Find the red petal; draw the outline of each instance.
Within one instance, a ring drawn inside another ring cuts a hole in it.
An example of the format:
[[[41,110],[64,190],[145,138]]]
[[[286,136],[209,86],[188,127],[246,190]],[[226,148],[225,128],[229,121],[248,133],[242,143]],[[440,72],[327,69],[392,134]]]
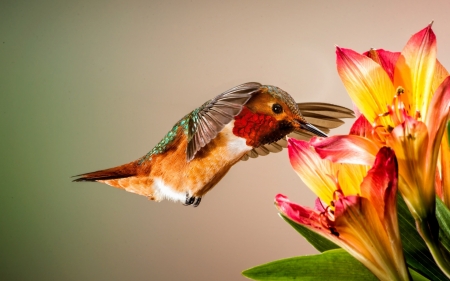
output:
[[[391,148],[383,147],[378,153],[373,167],[369,170],[367,175],[361,185],[361,195],[369,199],[375,208],[381,220],[389,233],[389,229],[394,230],[396,229],[397,222],[396,213],[396,200],[398,171],[397,162],[394,152]],[[393,235],[398,236],[397,232],[393,233]]]
[[[349,134],[351,135],[355,135],[363,137],[369,139],[373,142],[379,147],[383,146],[384,144],[380,139],[380,138],[376,133],[373,127],[368,121],[365,117],[364,115],[360,115],[354,123],[351,128]]]

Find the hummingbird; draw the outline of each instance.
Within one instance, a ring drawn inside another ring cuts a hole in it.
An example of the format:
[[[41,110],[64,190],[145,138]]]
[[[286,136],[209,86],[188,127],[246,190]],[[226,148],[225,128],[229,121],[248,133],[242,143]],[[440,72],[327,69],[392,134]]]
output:
[[[179,120],[160,142],[144,156],[129,163],[108,169],[77,175],[74,182],[99,182],[144,196],[151,200],[158,201],[166,199],[196,207],[200,204],[202,197],[218,183],[237,162],[281,151],[287,146],[287,137],[307,140],[314,136],[326,137],[329,130],[345,123],[340,118],[354,118],[353,111],[344,107],[326,103],[296,103],[288,93],[277,87],[253,82],[248,82],[232,88],[206,102]]]

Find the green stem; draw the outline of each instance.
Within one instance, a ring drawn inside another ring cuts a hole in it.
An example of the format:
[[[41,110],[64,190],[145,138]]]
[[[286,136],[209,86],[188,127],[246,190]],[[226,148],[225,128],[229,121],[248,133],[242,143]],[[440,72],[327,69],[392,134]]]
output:
[[[444,248],[440,246],[440,243],[438,237],[439,233],[433,230],[439,230],[437,222],[435,216],[428,216],[432,218],[431,220],[429,219],[422,220],[416,219],[416,226],[419,233],[426,244],[436,263],[444,274],[450,279],[450,257],[448,252]]]

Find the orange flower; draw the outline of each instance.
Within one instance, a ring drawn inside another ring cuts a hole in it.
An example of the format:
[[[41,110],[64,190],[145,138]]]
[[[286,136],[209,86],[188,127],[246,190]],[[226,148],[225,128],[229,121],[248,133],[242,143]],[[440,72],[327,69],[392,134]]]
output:
[[[408,280],[408,272],[405,264],[398,227],[396,203],[397,181],[397,163],[394,152],[390,148],[384,147],[377,154],[372,168],[363,165],[343,164],[336,164],[322,158],[313,150],[307,142],[289,139],[288,144],[289,155],[292,166],[301,178],[320,198],[319,210],[315,210],[292,203],[283,195],[276,195],[276,204],[280,212],[296,222],[332,241],[350,253],[370,270],[381,280]]]

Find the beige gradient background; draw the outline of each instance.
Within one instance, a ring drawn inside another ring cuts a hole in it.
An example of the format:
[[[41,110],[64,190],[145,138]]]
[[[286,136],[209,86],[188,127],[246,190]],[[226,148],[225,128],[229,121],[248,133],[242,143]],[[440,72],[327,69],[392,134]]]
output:
[[[401,50],[411,34],[435,20],[434,29],[438,37],[438,55],[443,64],[450,68],[450,1],[123,1],[4,1],[0,2],[0,96],[1,163],[0,228],[0,280],[245,280],[239,273],[244,269],[277,259],[317,252],[279,218],[273,204],[273,197],[279,192],[304,205],[312,205],[315,197],[291,170],[286,152],[237,164],[196,209],[169,202],[156,203],[136,195],[95,183],[71,183],[70,175],[110,167],[136,159],[148,152],[183,115],[219,93],[243,82],[253,81],[280,86],[300,101],[330,102],[352,107],[336,72],[334,49],[335,44],[362,52],[371,47]],[[348,125],[334,133],[347,133]]]

